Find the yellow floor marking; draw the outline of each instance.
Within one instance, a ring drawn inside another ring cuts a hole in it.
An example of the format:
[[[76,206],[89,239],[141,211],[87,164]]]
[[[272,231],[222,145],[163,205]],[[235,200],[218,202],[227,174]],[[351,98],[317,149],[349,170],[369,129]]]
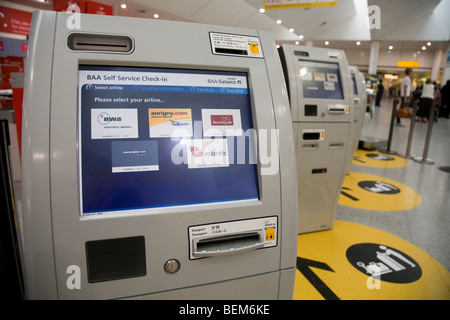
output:
[[[298,235],[297,269],[294,296],[295,300],[339,299],[344,300],[389,300],[393,299],[408,300],[429,300],[450,300],[450,272],[426,252],[402,239],[386,232],[366,226],[337,220],[333,229],[329,230]],[[374,266],[381,266],[384,275],[372,277],[365,269],[374,270]],[[355,248],[364,249],[359,251],[361,255],[352,255],[352,263],[346,254]],[[354,263],[365,266],[359,268]],[[370,259],[363,256],[369,254]],[[405,283],[398,283],[394,281],[402,281]]]
[[[391,211],[407,210],[418,206],[422,200],[420,195],[410,187],[393,180],[373,175],[356,172],[352,172],[345,177],[341,194],[338,204],[368,210]]]

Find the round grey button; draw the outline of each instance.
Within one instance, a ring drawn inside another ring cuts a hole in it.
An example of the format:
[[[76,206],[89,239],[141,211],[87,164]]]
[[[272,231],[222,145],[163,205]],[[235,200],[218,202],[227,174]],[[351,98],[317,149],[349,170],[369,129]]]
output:
[[[167,261],[164,266],[166,272],[170,273],[174,273],[178,271],[180,267],[180,264],[178,260],[174,259],[171,259]]]

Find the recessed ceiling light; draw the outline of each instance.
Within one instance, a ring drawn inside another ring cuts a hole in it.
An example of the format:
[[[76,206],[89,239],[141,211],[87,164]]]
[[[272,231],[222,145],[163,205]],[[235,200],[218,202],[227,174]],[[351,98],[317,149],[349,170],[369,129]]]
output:
[[[325,45],[329,45],[329,41],[325,41],[324,43]]]
[[[291,28],[290,27],[289,32],[294,32],[294,30],[295,29]]]
[[[389,50],[393,50],[393,46],[391,46],[393,45],[389,46]]]
[[[276,22],[277,24],[281,24],[282,22],[282,20],[277,20]]]
[[[155,13],[154,16],[155,19],[158,19],[159,18],[159,14]]]
[[[299,45],[299,41],[295,41],[295,44],[298,45]]]
[[[266,9],[263,8],[259,9],[260,14],[261,13],[264,13],[266,11],[264,10]]]
[[[357,45],[359,46],[361,43],[360,41],[357,41],[356,44]]]
[[[127,5],[123,3],[122,5],[121,3],[121,8],[124,9],[128,6]]]
[[[425,52],[426,48],[425,45],[424,47],[423,45],[422,50],[424,50]]]
[[[427,42],[427,46],[431,46],[431,42]]]

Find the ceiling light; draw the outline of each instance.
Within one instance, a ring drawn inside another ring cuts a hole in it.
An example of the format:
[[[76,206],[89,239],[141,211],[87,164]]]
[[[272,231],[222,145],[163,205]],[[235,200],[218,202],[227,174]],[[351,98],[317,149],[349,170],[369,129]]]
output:
[[[261,13],[264,13],[266,11],[264,10],[266,9],[263,8],[259,9],[260,14]]]
[[[424,50],[425,52],[426,48],[425,45],[424,47],[423,45],[422,50]]]
[[[299,45],[299,41],[295,41],[295,44],[298,45]]]
[[[123,3],[122,5],[121,3],[121,8],[124,9],[128,6],[127,5]]]
[[[329,41],[325,41],[325,45],[329,45]]]
[[[303,35],[299,35],[299,39],[302,40],[303,40],[304,36]]]
[[[389,50],[393,50],[393,46],[391,46],[393,45],[389,46]]]
[[[431,46],[431,42],[427,42],[427,46]]]
[[[282,20],[277,20],[276,22],[277,24],[281,24],[282,22]]]
[[[158,19],[159,18],[159,14],[155,13],[154,16],[155,19]]]
[[[357,45],[359,46],[361,43],[360,41],[357,41],[356,44]]]
[[[294,30],[295,29],[291,28],[290,27],[289,32],[294,32]]]

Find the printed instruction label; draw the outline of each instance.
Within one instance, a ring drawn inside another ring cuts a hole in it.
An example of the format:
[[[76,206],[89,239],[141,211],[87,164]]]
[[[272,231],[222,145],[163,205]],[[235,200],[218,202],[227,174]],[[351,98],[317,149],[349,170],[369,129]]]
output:
[[[219,33],[212,33],[211,31],[210,36],[211,46],[214,54],[225,55],[242,56],[260,58],[264,58],[261,46],[259,37],[239,35]]]

